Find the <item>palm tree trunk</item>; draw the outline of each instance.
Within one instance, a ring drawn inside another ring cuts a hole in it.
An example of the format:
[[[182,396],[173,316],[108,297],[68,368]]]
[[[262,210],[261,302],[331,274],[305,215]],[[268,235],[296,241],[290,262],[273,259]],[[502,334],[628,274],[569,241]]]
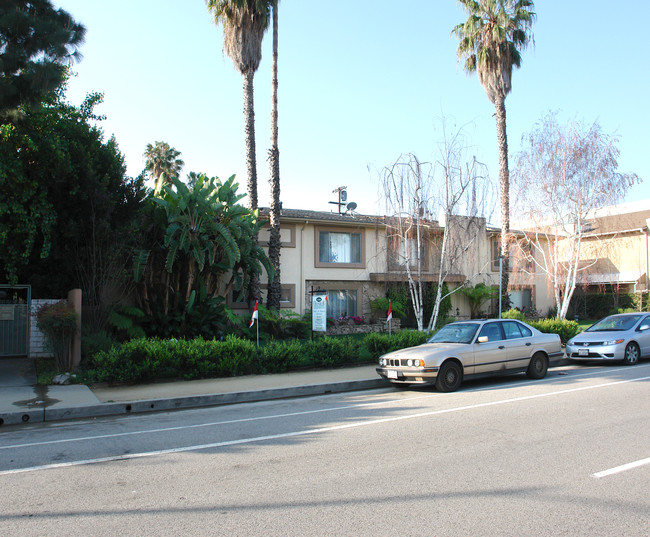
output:
[[[273,3],[273,43],[272,66],[272,100],[271,123],[271,148],[269,152],[271,197],[270,216],[269,258],[274,268],[274,275],[272,280],[269,284],[267,303],[269,309],[279,310],[280,306],[281,292],[280,263],[281,248],[280,227],[281,204],[280,199],[280,179],[278,137],[278,117],[277,102],[278,80],[277,73],[278,67],[277,63],[278,49],[278,0]]]
[[[496,120],[499,151],[500,183],[501,219],[501,235],[500,254],[502,258],[503,267],[501,283],[502,309],[509,309],[510,303],[508,291],[509,275],[509,259],[508,255],[509,243],[508,245],[510,231],[509,224],[509,179],[508,154],[506,128],[506,120],[505,97],[496,101],[495,105],[496,111]]]
[[[249,208],[255,211],[258,207],[257,186],[256,157],[255,134],[254,92],[254,86],[253,82],[255,73],[253,69],[248,69],[244,75],[244,104],[245,126],[246,156],[247,160]]]
[[[255,132],[254,95],[254,88],[253,83],[255,71],[249,68],[244,74],[244,104],[245,126],[246,151],[248,174],[248,185],[249,207],[252,211],[256,211],[258,207],[257,186],[256,157]],[[259,278],[258,274],[252,274],[250,283],[248,301],[251,308],[255,301],[260,299],[261,294]],[[256,234],[255,242],[258,238]]]

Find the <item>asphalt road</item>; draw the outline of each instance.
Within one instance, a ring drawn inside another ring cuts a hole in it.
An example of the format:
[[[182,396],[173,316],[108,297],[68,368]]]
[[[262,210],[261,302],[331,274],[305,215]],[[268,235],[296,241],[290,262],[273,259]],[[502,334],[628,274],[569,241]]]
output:
[[[390,388],[365,392],[176,412],[2,428],[0,437],[0,535],[139,535],[309,536],[482,535],[607,535],[648,536],[650,525],[650,362],[631,367],[570,367],[552,370],[544,381],[529,381],[523,376],[469,383],[456,393],[442,394],[431,389],[401,390]]]

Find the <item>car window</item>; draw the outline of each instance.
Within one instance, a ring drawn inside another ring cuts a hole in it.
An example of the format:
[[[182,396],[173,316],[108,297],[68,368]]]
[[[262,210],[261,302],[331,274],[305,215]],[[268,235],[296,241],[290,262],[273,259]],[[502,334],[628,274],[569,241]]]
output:
[[[498,341],[503,340],[503,336],[499,323],[494,322],[490,323],[486,323],[482,328],[479,334],[479,337],[486,336],[488,337],[488,341]]]
[[[504,321],[502,325],[505,333],[506,339],[512,339],[519,338],[523,337],[523,335],[519,324],[514,321]]]
[[[428,343],[471,343],[478,328],[478,323],[451,323],[440,329],[434,336],[429,339]]]
[[[640,315],[612,315],[601,320],[587,329],[588,332],[609,331],[623,331],[632,329],[642,316]]]

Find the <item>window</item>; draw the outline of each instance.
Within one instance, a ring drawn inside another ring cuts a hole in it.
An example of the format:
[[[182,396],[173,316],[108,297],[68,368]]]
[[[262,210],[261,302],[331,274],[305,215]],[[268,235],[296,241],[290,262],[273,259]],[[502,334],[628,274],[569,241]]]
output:
[[[364,255],[364,242],[362,232],[349,232],[321,229],[316,229],[317,251],[316,266],[319,267],[335,265],[354,267],[363,267],[365,262]]]
[[[479,337],[487,336],[489,341],[499,341],[504,339],[502,333],[499,323],[494,322],[492,323],[486,323],[482,328],[479,334]]]
[[[418,256],[417,237],[404,238],[398,235],[394,235],[389,237],[388,261],[390,270],[398,270],[406,267],[407,261],[412,269],[418,267]],[[423,240],[421,240],[419,255],[420,266],[423,270],[427,270],[427,259],[425,253],[425,245]]]
[[[527,312],[532,311],[533,305],[532,288],[522,288],[520,289],[513,289],[509,292],[511,304],[512,308],[517,308],[521,311],[525,311]]]
[[[344,289],[340,290],[327,290],[327,303],[328,317],[336,318],[350,316],[358,316],[358,291],[351,289]]]
[[[513,339],[532,336],[532,332],[528,328],[521,324],[514,321],[504,321],[503,324],[504,331],[507,339]]]
[[[508,257],[508,271],[512,271],[516,266],[519,270],[523,270],[527,272],[534,272],[535,268],[533,248],[531,243],[522,239],[513,244],[509,244]],[[492,271],[499,272],[500,244],[500,238],[492,238]]]

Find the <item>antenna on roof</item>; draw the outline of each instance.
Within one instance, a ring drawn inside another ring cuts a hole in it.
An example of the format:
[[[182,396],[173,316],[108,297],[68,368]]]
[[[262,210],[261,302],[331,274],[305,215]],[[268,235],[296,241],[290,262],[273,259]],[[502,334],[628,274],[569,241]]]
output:
[[[333,204],[338,206],[338,213],[342,215],[342,207],[346,206],[347,196],[346,186],[341,186],[331,192],[338,193],[338,202],[334,201],[330,201],[327,203]],[[355,202],[350,202],[347,207],[348,210],[352,210],[357,206]],[[350,209],[349,205],[354,205],[353,209]]]

